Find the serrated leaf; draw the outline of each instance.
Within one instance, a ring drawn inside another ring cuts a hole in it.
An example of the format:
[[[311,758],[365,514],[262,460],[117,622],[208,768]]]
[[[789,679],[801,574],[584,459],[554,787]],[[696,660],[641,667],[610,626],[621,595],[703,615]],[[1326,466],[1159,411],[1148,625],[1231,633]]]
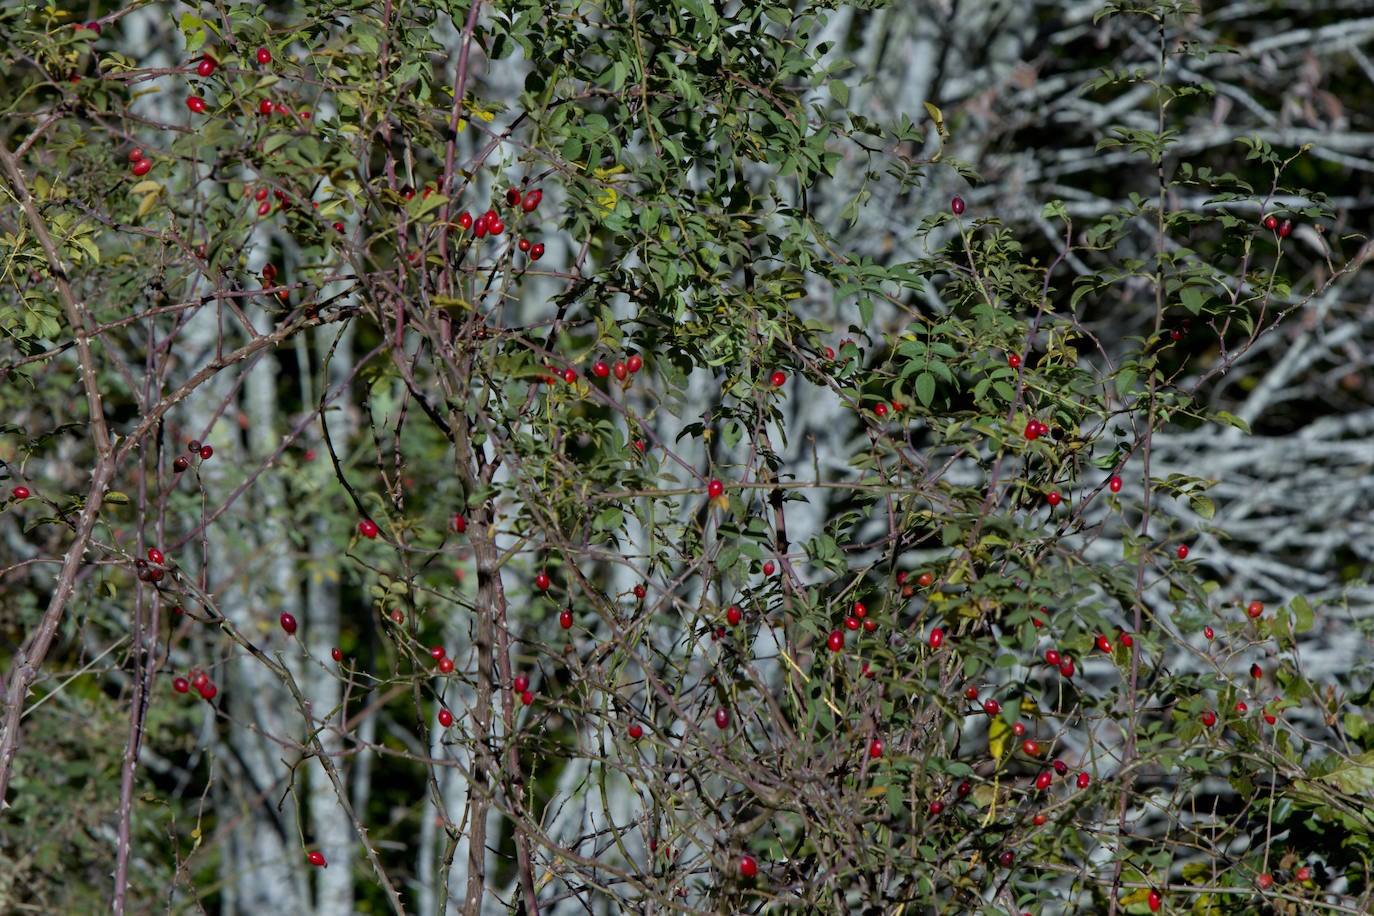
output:
[[[1209,498],[1199,494],[1190,495],[1189,501],[1191,509],[1204,519],[1209,520],[1213,518],[1215,514],[1215,503]]]

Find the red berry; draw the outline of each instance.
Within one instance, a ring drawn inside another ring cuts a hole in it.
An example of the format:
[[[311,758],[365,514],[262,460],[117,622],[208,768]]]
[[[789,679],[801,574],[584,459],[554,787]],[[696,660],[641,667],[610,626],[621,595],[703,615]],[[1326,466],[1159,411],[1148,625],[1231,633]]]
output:
[[[521,196],[520,191],[515,188],[511,188],[506,191],[505,197],[507,205],[513,206],[520,202]]]
[[[932,816],[938,816],[944,812],[945,804],[942,800],[936,799],[930,803],[928,808],[929,812]]]
[[[979,697],[979,690],[975,685],[970,685],[965,692],[965,697],[971,701],[976,701]]]
[[[1206,639],[1210,640],[1215,636],[1213,628],[1209,625],[1204,627],[1204,635]]]
[[[707,489],[708,497],[713,499],[719,497],[723,494],[723,483],[718,479],[713,479],[709,481]]]
[[[1062,776],[1067,773],[1068,767],[1066,763],[1062,760],[1055,760],[1052,765],[1056,774]]]
[[[446,649],[442,646],[435,646],[430,649],[429,653],[434,660],[438,661],[446,656]]]
[[[337,221],[333,223],[333,227],[337,233],[342,233],[345,231],[345,224],[341,221]]]
[[[771,373],[770,378],[770,382],[773,387],[781,387],[786,381],[786,374],[779,370]]]
[[[454,661],[446,656],[438,661],[437,667],[441,673],[448,674],[454,670]]]
[[[260,115],[270,115],[274,109],[274,103],[269,99],[262,99],[259,104],[258,108]]]
[[[1213,711],[1207,710],[1201,715],[1200,720],[1205,727],[1212,727],[1216,722],[1217,717]]]
[[[1249,603],[1246,609],[1247,615],[1252,618],[1258,618],[1264,613],[1264,604],[1257,600]]]
[[[1017,720],[1012,727],[1012,734],[1019,739],[1024,737],[1026,730],[1025,724]]]
[[[885,417],[888,411],[888,407],[886,403],[879,402],[874,408],[875,414],[879,417]]]
[[[132,148],[126,156],[131,163],[136,162],[145,157],[144,151],[140,148]]]
[[[876,631],[877,627],[877,622],[871,618],[863,620],[863,628],[865,632],[871,633]]]
[[[176,692],[184,694],[189,692],[191,684],[186,678],[178,677],[173,680],[172,684],[173,688]]]
[[[1160,910],[1162,905],[1162,897],[1158,891],[1151,890],[1148,895],[1148,905],[1151,912],[1156,912]]]
[[[1062,663],[1062,656],[1056,649],[1050,649],[1045,652],[1044,657],[1046,664],[1055,667]]]
[[[573,612],[569,609],[565,609],[560,613],[559,620],[561,628],[566,629],[570,629],[573,624]]]
[[[1263,671],[1260,665],[1256,663],[1251,665],[1249,671],[1251,677],[1257,679],[1261,678],[1263,675]]]
[[[1293,225],[1291,221],[1287,219],[1283,219],[1279,224],[1277,232],[1281,238],[1285,238],[1290,235],[1293,229]]]
[[[1062,500],[1061,494],[1057,491],[1052,491],[1046,495],[1046,502],[1051,506],[1056,506],[1060,504]]]
[[[534,189],[527,192],[520,203],[521,209],[525,212],[531,212],[537,208],[542,199],[542,191],[538,189]]]
[[[1235,705],[1234,709],[1237,714],[1242,714],[1242,715],[1248,711],[1248,705],[1243,701],[1238,701]]]
[[[636,584],[633,589],[634,596],[639,599],[643,599],[647,593],[645,586],[642,584]]]
[[[929,638],[929,644],[932,649],[938,649],[942,644],[944,637],[944,631],[939,627],[932,629]]]
[[[1075,669],[1073,660],[1069,657],[1065,656],[1059,666],[1060,673],[1064,677],[1069,678],[1073,676]]]
[[[24,500],[30,497],[31,493],[27,487],[21,485],[13,488],[12,495],[15,500]]]
[[[1263,221],[1263,224],[1266,229],[1274,230],[1279,226],[1279,221],[1276,216],[1271,214],[1265,217]]]
[[[1036,826],[1042,826],[1047,820],[1047,816],[1042,812],[1037,812],[1032,818],[1032,823]]]
[[[534,701],[534,694],[530,691],[527,690],[522,693],[520,698],[523,706],[530,706]]]
[[[1114,476],[1109,479],[1108,486],[1110,491],[1114,493],[1119,492],[1122,487],[1122,479],[1118,476]]]
[[[1041,435],[1040,429],[1040,425],[1037,420],[1032,419],[1027,424],[1024,431],[1024,437],[1028,440],[1032,441],[1036,439]]]
[[[534,583],[539,590],[544,591],[550,588],[551,582],[550,578],[545,572],[539,572],[534,579]]]
[[[536,261],[542,258],[545,251],[545,247],[543,243],[535,243],[530,250],[530,259]]]
[[[271,210],[271,203],[268,201],[264,201],[258,205],[257,212],[259,216],[265,216],[269,214]]]
[[[747,855],[741,857],[739,861],[739,870],[741,875],[746,878],[753,878],[757,875],[758,869],[757,864],[753,858]]]
[[[618,360],[612,367],[612,371],[617,380],[624,381],[629,373],[625,363]]]
[[[1125,631],[1122,631],[1119,637],[1119,640],[1122,645],[1128,648],[1133,647],[1133,636]]]
[[[265,47],[259,47],[256,52],[256,59],[260,65],[266,65],[270,63],[272,59],[272,56],[269,50]]]
[[[1270,713],[1264,713],[1263,716],[1267,724],[1272,725],[1276,724],[1276,716]]]
[[[962,780],[956,788],[956,795],[960,798],[964,798],[970,793],[972,788],[971,783]]]
[[[762,566],[762,573],[766,576],[770,576],[774,574],[776,566],[771,560],[769,561],[765,561]]]
[[[503,221],[498,218],[487,221],[487,229],[491,235],[495,236],[503,233],[505,226]]]
[[[365,537],[369,539],[375,539],[379,533],[379,527],[372,519],[365,519],[359,522],[358,527],[359,532]]]
[[[857,631],[861,625],[860,619],[852,615],[845,618],[845,626],[848,630]]]
[[[641,356],[637,354],[633,354],[627,358],[626,362],[627,368],[631,373],[637,373],[643,368],[643,360]]]
[[[934,578],[932,574],[928,572],[926,572],[917,577],[917,585],[921,587],[929,587],[933,582]]]
[[[1258,876],[1257,883],[1261,890],[1266,890],[1273,886],[1273,879],[1272,874],[1266,872]]]
[[[451,726],[454,720],[451,712],[447,709],[441,709],[438,714],[437,718],[440,725],[445,728]]]
[[[1008,366],[1014,369],[1018,369],[1022,364],[1022,357],[1018,354],[1013,353],[1007,356],[1007,360]]]
[[[599,378],[606,378],[610,373],[610,367],[603,361],[598,361],[593,364],[592,369],[593,374]]]
[[[1076,782],[1078,789],[1086,789],[1090,783],[1090,775],[1086,772],[1080,772],[1077,777]]]
[[[145,158],[141,158],[132,162],[131,171],[136,176],[142,176],[148,173],[151,169],[153,164],[151,160]]]
[[[1035,784],[1036,788],[1042,791],[1050,786],[1052,782],[1052,774],[1049,772],[1042,772],[1036,777]]]
[[[575,381],[577,377],[576,370],[570,367],[563,370],[562,375],[563,380],[567,383],[571,383]]]
[[[1032,757],[1040,755],[1041,750],[1040,744],[1033,739],[1026,739],[1021,745],[1023,752]]]
[[[827,642],[829,649],[834,652],[838,652],[842,650],[844,646],[844,635],[842,631],[836,630],[830,633]]]
[[[336,662],[341,662],[343,657],[341,650],[336,647],[331,649],[331,655],[332,659]]]
[[[1305,882],[1311,880],[1312,873],[1310,867],[1304,865],[1297,870],[1295,874],[1296,879],[1301,882]]]
[[[321,867],[327,867],[327,863],[324,855],[318,851],[311,851],[308,855],[308,860],[312,866]]]
[[[188,97],[185,101],[187,108],[194,113],[200,114],[205,112],[207,108],[207,104],[202,97],[193,95]]]
[[[197,688],[202,697],[207,700],[213,699],[217,694],[217,688],[214,684],[207,681],[207,682],[201,685]]]
[[[742,611],[736,606],[732,605],[727,610],[727,622],[732,626],[737,625],[742,621]]]
[[[1110,640],[1104,635],[1098,635],[1095,640],[1095,644],[1098,649],[1105,653],[1110,653],[1112,650],[1112,646]]]
[[[197,67],[197,73],[202,77],[210,77],[217,67],[217,62],[212,56],[208,55],[203,56]]]
[[[1000,711],[1000,705],[997,700],[990,698],[983,702],[983,708],[986,714],[993,716],[997,715]]]
[[[956,195],[952,199],[950,205],[952,213],[957,216],[962,215],[965,209],[965,203],[962,198]]]
[[[714,718],[715,724],[720,728],[725,728],[729,725],[730,717],[728,710],[722,707],[715,709]]]
[[[882,757],[884,752],[884,742],[880,739],[874,738],[870,744],[868,753],[871,759],[877,759]]]
[[[833,360],[835,357],[835,352],[833,348],[827,345],[824,349],[825,356],[827,360]]]
[[[867,616],[867,609],[865,604],[861,602],[856,602],[852,613],[854,617],[862,619]]]
[[[288,635],[294,634],[297,629],[297,622],[293,615],[289,613],[283,612],[280,616],[279,620],[282,628]]]
[[[204,445],[200,447],[198,454],[202,460],[208,460],[213,456],[214,452],[213,447],[209,445]]]
[[[461,514],[455,514],[450,521],[450,529],[456,533],[461,534],[466,531],[467,524],[464,518]]]
[[[147,548],[147,554],[149,562],[156,564],[161,565],[165,562],[164,554],[158,549],[154,547]]]
[[[527,691],[529,687],[529,681],[527,676],[523,675],[518,675],[513,678],[512,685],[513,692],[522,694]]]
[[[1189,547],[1185,544],[1180,544],[1177,550],[1177,555],[1180,560],[1183,560],[1187,558],[1189,554]]]
[[[523,253],[529,252],[531,248],[531,244],[528,238],[522,237],[517,242],[517,249]]]
[[[457,221],[459,226],[464,230],[467,230],[471,228],[473,224],[473,218],[467,211],[463,211],[459,216]]]
[[[1010,868],[1014,862],[1015,856],[1013,852],[1008,850],[1001,853],[997,859],[1002,868]]]

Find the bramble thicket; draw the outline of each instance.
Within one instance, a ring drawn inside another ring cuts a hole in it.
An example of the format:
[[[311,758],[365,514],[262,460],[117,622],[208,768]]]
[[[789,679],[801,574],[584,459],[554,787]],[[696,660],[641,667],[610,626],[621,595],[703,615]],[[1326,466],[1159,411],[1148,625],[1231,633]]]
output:
[[[11,5],[0,12],[4,107],[0,385],[0,910],[53,912],[532,913],[1363,913],[1374,905],[1369,547],[1374,387],[1367,230],[1371,216],[1367,51],[1374,29],[1359,5],[1150,2],[889,5],[878,1],[358,3]]]

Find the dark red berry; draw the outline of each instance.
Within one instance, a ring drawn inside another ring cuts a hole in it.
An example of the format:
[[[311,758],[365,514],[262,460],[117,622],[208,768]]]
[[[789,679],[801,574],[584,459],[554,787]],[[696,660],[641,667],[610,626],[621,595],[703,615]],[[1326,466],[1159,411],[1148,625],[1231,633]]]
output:
[[[318,851],[311,851],[308,855],[308,860],[311,865],[317,867],[327,867],[327,862],[324,855]]]
[[[1265,217],[1263,224],[1266,229],[1274,230],[1279,226],[1279,221],[1276,216],[1271,214]]]
[[[739,869],[740,873],[744,878],[751,879],[755,877],[758,872],[758,868],[757,864],[753,858],[747,855],[741,857],[739,861]]]
[[[211,56],[207,54],[203,56],[197,67],[197,73],[202,77],[210,77],[217,67],[217,61]]]
[[[153,164],[152,161],[146,158],[141,158],[133,162],[131,168],[132,173],[136,176],[142,176],[148,173],[151,169]]]
[[[186,678],[178,677],[173,680],[173,688],[176,692],[184,694],[189,692],[191,684]]]
[[[952,198],[950,206],[953,214],[957,216],[962,215],[965,209],[965,203],[962,198],[956,195]]]
[[[256,59],[260,65],[266,65],[270,63],[272,59],[272,56],[269,50],[265,47],[259,47],[256,52]]]
[[[521,203],[522,210],[526,212],[531,212],[537,208],[542,199],[542,191],[537,188],[526,193]]]
[[[289,613],[283,612],[280,616],[280,624],[283,630],[289,635],[294,634],[297,630],[297,622],[293,615]]]

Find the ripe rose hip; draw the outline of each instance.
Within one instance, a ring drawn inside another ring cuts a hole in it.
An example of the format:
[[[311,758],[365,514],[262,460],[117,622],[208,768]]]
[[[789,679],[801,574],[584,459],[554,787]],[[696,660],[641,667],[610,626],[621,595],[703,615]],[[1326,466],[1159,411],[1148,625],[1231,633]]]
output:
[[[786,374],[781,371],[773,371],[770,376],[770,382],[773,387],[781,387],[786,381]]]
[[[629,372],[636,373],[642,369],[643,365],[643,360],[641,356],[637,354],[633,354],[628,357],[626,361],[626,365]]]
[[[774,574],[776,566],[771,560],[769,561],[765,561],[762,566],[762,573],[766,576],[770,576]]]
[[[535,575],[534,583],[539,590],[543,591],[548,590],[551,584],[550,578],[546,573],[542,572]]]
[[[1015,860],[1015,856],[1013,852],[1008,850],[1001,853],[998,858],[999,864],[1004,868],[1010,868]]]
[[[965,690],[965,697],[971,701],[977,701],[979,697],[979,690],[977,686],[971,685]]]
[[[441,709],[438,714],[437,718],[440,725],[445,728],[451,726],[454,720],[452,713],[447,709]]]
[[[942,645],[944,637],[944,631],[937,627],[932,630],[929,636],[929,644],[932,649],[937,649]]]
[[[1077,777],[1076,782],[1078,789],[1084,789],[1088,787],[1090,783],[1090,775],[1086,772],[1080,772]]]
[[[1045,652],[1044,657],[1046,664],[1055,667],[1061,664],[1062,660],[1061,654],[1056,649],[1050,649]]]
[[[643,599],[647,593],[646,587],[642,584],[636,584],[633,589],[633,593],[636,598]]]
[[[211,55],[207,54],[202,57],[197,67],[197,73],[202,77],[210,77],[217,67],[217,62]]]
[[[1279,226],[1279,221],[1276,216],[1271,214],[1264,218],[1263,224],[1266,229],[1274,230]]]
[[[1059,670],[1062,676],[1070,679],[1074,674],[1075,669],[1073,660],[1068,656],[1064,657],[1059,666]]]
[[[203,460],[208,460],[213,456],[214,452],[213,447],[209,445],[202,445],[199,449],[198,453],[200,458]]]
[[[152,161],[146,158],[140,158],[132,163],[131,170],[135,176],[142,176],[148,173],[151,169],[153,164]]]
[[[565,609],[560,614],[559,619],[560,627],[564,629],[569,629],[572,627],[574,620],[572,611],[569,609]]]
[[[713,479],[709,481],[707,489],[708,497],[713,499],[722,495],[724,487],[722,482],[718,479]]]
[[[1114,493],[1119,492],[1122,488],[1122,479],[1118,476],[1114,476],[1109,479],[1108,486],[1110,491]]]
[[[1041,748],[1037,741],[1033,739],[1026,739],[1021,745],[1023,752],[1032,757],[1038,756],[1041,752]]]
[[[1157,912],[1161,909],[1162,903],[1162,897],[1158,891],[1151,890],[1148,895],[1148,905],[1151,912]]]
[[[536,261],[541,259],[545,252],[545,247],[543,243],[535,243],[532,247],[530,253],[530,259]]]
[[[1215,634],[1213,629],[1210,625],[1204,627],[1204,634],[1205,638],[1209,640],[1213,639]]]
[[[1104,635],[1098,635],[1095,640],[1095,644],[1098,649],[1105,653],[1110,653],[1112,650],[1112,646],[1110,640]]]
[[[1000,711],[1000,705],[997,700],[990,698],[983,703],[983,708],[986,714],[990,716],[996,716]]]
[[[283,612],[280,616],[279,621],[282,628],[288,635],[294,634],[297,630],[297,622],[293,615],[289,613]]]
[[[732,626],[737,625],[742,621],[742,613],[738,606],[732,605],[727,610],[727,622]]]
[[[531,706],[534,700],[534,696],[532,692],[527,690],[522,693],[520,698],[523,706]]]
[[[950,206],[953,214],[957,216],[962,215],[965,209],[965,203],[962,198],[956,195],[952,198]]]
[[[1022,357],[1018,354],[1013,353],[1007,356],[1007,363],[1010,368],[1017,369],[1022,365]]]
[[[379,528],[373,520],[369,519],[365,519],[359,522],[358,527],[359,532],[365,537],[369,539],[375,539],[379,533]]]
[[[747,855],[741,857],[739,861],[739,870],[741,875],[746,878],[753,878],[757,875],[758,869],[757,864],[753,858]]]
[[[188,97],[185,101],[187,108],[194,113],[200,114],[206,111],[207,105],[205,101],[202,97],[193,95]]]
[[[868,753],[871,759],[877,759],[882,757],[884,752],[884,745],[882,739],[874,738],[870,744]]]
[[[21,485],[13,488],[12,495],[15,500],[23,500],[28,498],[31,494],[28,488]]]
[[[1257,600],[1249,603],[1246,609],[1247,615],[1253,619],[1261,616],[1264,611],[1264,604]]]
[[[1283,219],[1280,223],[1278,227],[1277,233],[1281,238],[1285,238],[1290,235],[1293,229],[1293,225],[1291,221],[1287,219]]]
[[[1200,720],[1204,726],[1211,728],[1215,724],[1217,719],[1215,714],[1212,710],[1207,710],[1201,715]]]
[[[266,65],[270,63],[272,59],[272,56],[269,50],[265,47],[259,47],[256,52],[256,59],[260,65]]]
[[[445,656],[438,661],[437,667],[440,672],[444,674],[450,674],[454,669],[454,663],[452,659]]]
[[[1052,782],[1052,774],[1046,771],[1041,773],[1036,777],[1035,784],[1036,788],[1042,791],[1050,786]]]
[[[342,651],[336,647],[331,649],[331,658],[336,662],[341,662],[343,658]]]
[[[847,629],[853,631],[857,631],[861,625],[860,619],[851,615],[846,618],[844,622]]]
[[[610,367],[603,361],[599,360],[592,365],[592,372],[596,377],[604,379],[610,375]]]
[[[467,230],[471,228],[473,224],[473,218],[468,212],[464,211],[459,216],[457,221],[460,228]]]
[[[271,115],[274,109],[274,103],[269,99],[262,99],[259,103],[258,110],[261,115]]]
[[[919,575],[917,579],[917,585],[921,587],[927,587],[931,585],[934,579],[933,574],[926,572]]]
[[[324,855],[318,851],[311,851],[308,855],[308,860],[311,865],[317,867],[327,867],[327,862]]]
[[[1119,636],[1119,640],[1122,645],[1128,648],[1132,647],[1134,642],[1133,637],[1131,634],[1123,630]]]
[[[511,188],[506,191],[505,197],[507,205],[513,206],[520,202],[521,196],[520,191],[515,188]]]
[[[1020,739],[1024,737],[1026,732],[1026,728],[1023,722],[1017,721],[1012,725],[1012,733],[1016,738]]]
[[[938,816],[942,814],[945,808],[945,804],[942,800],[936,799],[929,804],[928,809],[929,813],[933,816]]]
[[[633,740],[637,740],[643,735],[643,727],[636,723],[628,727],[628,735]]]
[[[1061,494],[1057,491],[1052,491],[1046,495],[1046,502],[1051,506],[1058,506],[1062,500]]]
[[[538,189],[533,189],[526,193],[520,204],[524,212],[531,212],[537,208],[542,199],[542,191]]]
[[[827,640],[827,644],[830,650],[834,652],[838,652],[842,650],[844,646],[844,635],[842,631],[836,630],[830,633]]]
[[[1041,435],[1039,422],[1035,420],[1031,420],[1027,424],[1024,431],[1024,437],[1028,440],[1033,441]]]
[[[1177,550],[1177,555],[1180,560],[1185,560],[1189,554],[1189,547],[1185,544],[1180,544]]]
[[[527,691],[529,687],[529,681],[527,676],[523,675],[518,675],[513,678],[512,684],[512,688],[515,693],[523,693]]]
[[[178,677],[174,679],[172,684],[173,688],[176,692],[184,694],[189,692],[191,684],[186,678]]]
[[[722,707],[715,709],[714,718],[715,724],[720,728],[725,728],[729,725],[730,717],[728,710]]]

